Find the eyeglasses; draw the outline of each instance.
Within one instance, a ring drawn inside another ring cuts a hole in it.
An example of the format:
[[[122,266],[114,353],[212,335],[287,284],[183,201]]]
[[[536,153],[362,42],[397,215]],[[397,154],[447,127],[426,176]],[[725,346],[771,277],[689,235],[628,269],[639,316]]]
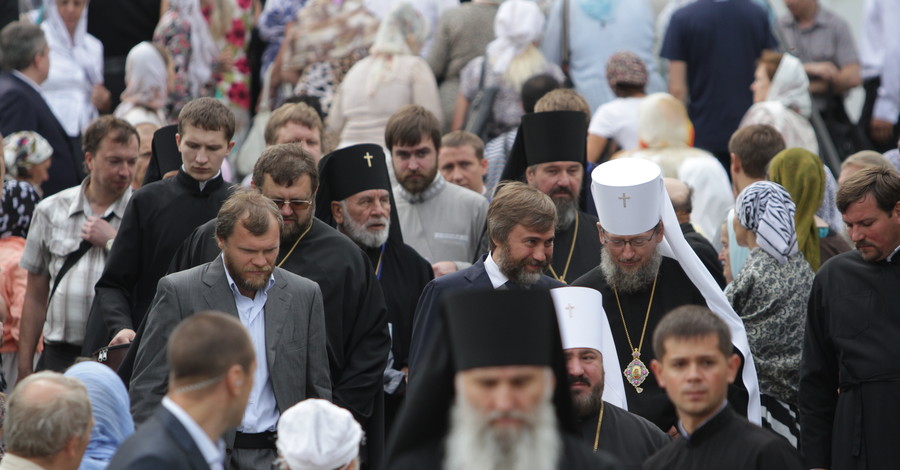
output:
[[[614,248],[619,249],[623,248],[626,244],[630,244],[634,248],[640,248],[644,246],[656,237],[659,228],[659,224],[657,224],[650,235],[646,237],[637,237],[629,239],[615,238],[606,238],[606,243]]]
[[[313,204],[313,200],[304,200],[294,199],[290,200],[278,199],[274,199],[270,198],[273,203],[280,209],[284,208],[285,204],[289,204],[292,209],[297,210],[304,210],[308,208]]]

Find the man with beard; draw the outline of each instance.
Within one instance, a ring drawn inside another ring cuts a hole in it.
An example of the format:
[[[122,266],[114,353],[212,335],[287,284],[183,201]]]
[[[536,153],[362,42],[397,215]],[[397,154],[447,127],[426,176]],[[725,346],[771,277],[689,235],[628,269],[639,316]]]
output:
[[[375,270],[375,274],[384,293],[392,342],[390,363],[384,373],[385,403],[388,430],[405,394],[406,374],[413,319],[417,301],[426,284],[434,278],[431,265],[414,250],[403,242],[393,207],[390,180],[382,148],[374,144],[360,144],[335,151],[323,157],[319,164],[320,174],[320,185],[316,195],[316,214],[319,219],[334,226],[366,252]]]
[[[185,271],[169,275],[160,280],[158,290],[142,328],[142,339],[137,349],[130,389],[133,416],[140,421],[149,416],[167,392],[169,372],[166,359],[166,341],[180,320],[197,312],[215,310],[236,316],[249,332],[257,360],[249,400],[240,425],[225,437],[227,447],[225,469],[270,468],[276,457],[274,433],[280,414],[298,402],[309,397],[328,399],[332,397],[326,349],[326,336],[321,293],[316,283],[275,266],[283,224],[279,208],[269,199],[254,191],[241,189],[227,199],[218,214],[215,225],[215,241],[223,253],[213,261]],[[222,380],[221,375],[191,386],[195,389],[213,385]]]
[[[524,115],[502,179],[507,180],[525,178],[528,184],[540,190],[552,198],[558,214],[554,241],[556,257],[545,272],[560,282],[566,283],[578,278],[599,264],[601,246],[596,235],[596,218],[580,210],[579,204],[585,171],[585,154],[587,123],[584,113],[575,111],[549,111]]]
[[[594,454],[578,437],[572,413],[558,330],[549,293],[537,290],[515,292],[489,290],[449,295],[442,303],[442,314],[446,327],[434,337],[428,351],[427,364],[411,387],[408,401],[398,420],[388,460],[390,469],[497,470],[602,469],[621,468],[612,456],[602,450]]]
[[[408,242],[416,251],[431,263],[436,277],[466,268],[482,254],[483,232],[488,203],[483,196],[446,181],[438,172],[438,155],[441,145],[441,124],[431,112],[420,106],[409,105],[402,108],[392,115],[385,128],[385,143],[392,156],[392,165],[399,185],[394,188],[400,224]]]
[[[281,144],[266,148],[254,167],[252,187],[276,203],[286,223],[280,242],[279,267],[312,280],[318,284],[322,292],[329,346],[329,359],[334,403],[351,411],[366,431],[367,439],[361,458],[372,467],[381,461],[383,449],[382,395],[383,377],[390,346],[384,298],[370,262],[356,244],[324,222],[313,217],[319,177],[313,157],[298,144]],[[216,221],[212,220],[196,229],[177,252],[169,271],[174,272],[197,266],[215,259],[221,252],[214,239]]]
[[[728,401],[737,410],[759,424],[760,419],[758,385],[743,323],[730,306],[721,289],[684,239],[657,165],[643,159],[619,159],[599,165],[592,173],[592,192],[598,208],[600,239],[604,246],[600,265],[577,280],[572,285],[590,287],[600,291],[618,354],[618,370],[623,371],[629,383],[625,388],[629,410],[649,420],[671,435],[675,433],[676,416],[674,407],[649,371],[647,364],[655,357],[653,349],[645,340],[666,313],[679,306],[687,304],[707,305],[729,324],[737,350],[744,359],[741,377],[732,388]]]
[[[565,285],[541,273],[552,259],[556,219],[556,210],[549,196],[523,183],[511,182],[499,186],[487,213],[487,233],[490,244],[490,252],[483,258],[465,270],[438,278],[428,283],[419,300],[415,313],[409,357],[410,379],[414,378],[417,367],[428,368],[425,358],[425,350],[443,327],[439,312],[440,302],[447,293],[460,290],[484,290],[489,289],[512,290],[544,290]]]
[[[629,412],[605,400],[605,364],[610,365],[609,384],[622,389],[622,375],[618,373],[615,347],[602,303],[603,297],[598,291],[584,287],[564,287],[551,290],[560,330],[573,404],[581,433],[581,438],[595,449],[607,450],[616,457],[629,469],[640,469],[644,460],[670,442],[669,437],[650,421]]]

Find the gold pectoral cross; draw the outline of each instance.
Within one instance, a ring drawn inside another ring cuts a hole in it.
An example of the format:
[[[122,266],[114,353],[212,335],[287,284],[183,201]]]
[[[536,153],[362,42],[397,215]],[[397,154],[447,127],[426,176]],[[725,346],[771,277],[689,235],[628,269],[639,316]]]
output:
[[[627,200],[631,198],[624,193],[624,191],[621,197],[618,197],[618,199],[622,200],[623,204],[623,208],[627,208]]]
[[[371,169],[372,165],[372,160],[374,157],[367,152],[363,157],[363,158],[367,160],[368,165]]]

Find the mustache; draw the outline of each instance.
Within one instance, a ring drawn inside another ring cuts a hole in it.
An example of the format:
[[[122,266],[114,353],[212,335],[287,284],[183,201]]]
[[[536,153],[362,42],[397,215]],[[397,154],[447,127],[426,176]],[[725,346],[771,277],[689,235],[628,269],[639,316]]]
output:
[[[569,381],[569,385],[582,384],[587,386],[591,386],[590,380],[586,377],[586,376],[583,375],[579,376],[569,376],[568,381]]]
[[[568,195],[574,197],[574,193],[569,188],[560,186],[556,186],[558,187],[553,188],[550,193],[550,196],[552,196],[560,194]]]
[[[269,265],[265,265],[263,266],[245,268],[241,271],[246,272],[259,272],[270,273],[273,271],[273,267]]]
[[[379,218],[374,218],[366,222],[366,228],[373,227],[371,226],[378,225],[387,225],[389,221],[390,220],[386,217],[377,217]]]

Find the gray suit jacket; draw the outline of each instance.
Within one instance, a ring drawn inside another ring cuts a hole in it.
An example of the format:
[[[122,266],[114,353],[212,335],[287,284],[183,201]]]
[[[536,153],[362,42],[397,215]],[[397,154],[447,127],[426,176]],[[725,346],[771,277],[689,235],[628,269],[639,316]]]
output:
[[[298,402],[307,398],[331,399],[331,384],[327,354],[322,296],[318,285],[307,279],[276,267],[274,271],[275,285],[269,290],[264,312],[265,318],[266,358],[277,406],[281,413]],[[166,358],[166,347],[169,336],[180,321],[197,312],[214,310],[238,316],[233,294],[229,287],[221,255],[211,262],[194,268],[169,275],[160,280],[156,294],[145,320],[144,331],[135,356],[134,372],[130,384],[131,411],[136,422],[144,422],[153,412],[167,391],[169,370]]]

